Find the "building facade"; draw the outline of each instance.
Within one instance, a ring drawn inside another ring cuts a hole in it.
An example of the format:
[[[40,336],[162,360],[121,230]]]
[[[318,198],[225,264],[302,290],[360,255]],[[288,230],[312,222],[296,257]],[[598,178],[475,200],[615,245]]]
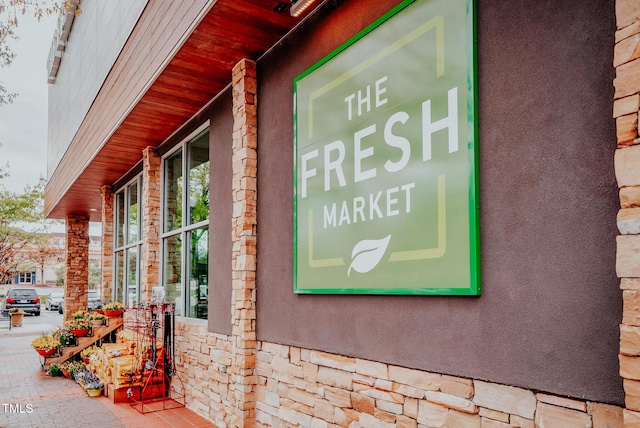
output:
[[[138,1],[82,2],[82,12],[54,39],[50,67],[49,120],[49,183],[44,194],[46,215],[67,221],[67,314],[86,305],[89,221],[102,221],[102,295],[130,306],[142,304],[158,294],[176,307],[176,365],[187,392],[187,406],[220,426],[479,427],[640,426],[640,364],[638,290],[640,286],[640,160],[638,128],[640,81],[640,5],[630,0],[531,2],[353,0],[317,1],[301,12],[303,2],[204,0],[176,2]],[[426,248],[410,246],[413,238],[430,242]],[[397,237],[412,248],[396,248]]]

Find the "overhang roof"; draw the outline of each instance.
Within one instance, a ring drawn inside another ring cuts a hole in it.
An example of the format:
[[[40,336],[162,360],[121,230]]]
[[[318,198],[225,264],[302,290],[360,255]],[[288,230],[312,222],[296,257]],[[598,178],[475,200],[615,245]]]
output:
[[[88,215],[92,221],[101,221],[101,188],[118,180],[141,160],[143,148],[150,146],[157,147],[177,130],[231,82],[231,70],[243,57],[256,60],[298,23],[299,18],[291,18],[287,0],[194,0],[188,9],[183,2],[149,2],[126,43],[63,158],[52,175],[45,191],[45,215],[50,218],[64,218],[69,215]]]

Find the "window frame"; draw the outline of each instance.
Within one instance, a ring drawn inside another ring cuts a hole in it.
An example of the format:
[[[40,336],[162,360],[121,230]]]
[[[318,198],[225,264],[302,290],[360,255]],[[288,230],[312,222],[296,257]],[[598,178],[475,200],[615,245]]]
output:
[[[113,195],[114,213],[113,211],[114,227],[113,270],[112,273],[114,279],[112,289],[112,294],[117,301],[118,296],[118,253],[121,253],[123,260],[123,266],[122,303],[128,306],[132,306],[140,302],[141,294],[141,281],[140,268],[143,255],[142,252],[142,229],[143,197],[142,193],[143,185],[143,175],[141,172],[119,188]],[[137,218],[137,240],[129,242],[130,236],[129,230],[131,225],[130,220],[130,189],[133,184],[136,184],[136,190],[137,194],[136,203],[138,213]],[[137,256],[136,261],[135,300],[130,301],[129,296],[129,267],[128,252],[135,247]],[[118,195],[122,195],[123,204],[124,204],[122,245],[118,246],[120,230],[121,225],[118,222]]]
[[[191,224],[191,213],[187,203],[190,186],[189,161],[190,151],[188,147],[191,142],[206,131],[210,134],[210,121],[207,120],[163,155],[161,161],[161,200],[160,221],[161,227],[160,238],[161,266],[159,274],[160,284],[164,291],[166,286],[166,247],[165,243],[168,238],[178,235],[181,243],[180,289],[182,304],[179,309],[176,301],[176,314],[182,317],[192,319],[202,319],[189,314],[187,297],[188,287],[187,281],[188,270],[191,263],[190,243],[187,239],[192,237],[192,232],[196,230],[206,228],[208,237],[210,232],[210,212],[207,219]],[[183,181],[182,188],[182,197],[180,203],[182,214],[181,226],[167,232],[166,213],[167,183],[166,170],[166,160],[175,155],[178,151],[182,151],[181,157],[182,177]],[[211,157],[211,153],[209,149],[209,164]]]

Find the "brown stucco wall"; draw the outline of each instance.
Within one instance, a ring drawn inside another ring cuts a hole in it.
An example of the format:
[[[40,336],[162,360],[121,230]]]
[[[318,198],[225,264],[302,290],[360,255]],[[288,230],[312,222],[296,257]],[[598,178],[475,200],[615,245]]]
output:
[[[613,167],[615,135],[612,107],[614,1],[478,1],[479,136],[482,270],[483,294],[480,298],[442,297],[294,295],[293,290],[293,196],[292,79],[395,5],[397,1],[370,1],[364,9],[359,1],[345,1],[318,14],[278,49],[258,63],[258,178],[260,195],[258,203],[258,339],[500,383],[610,403],[623,403],[622,381],[618,375],[618,343],[622,301],[614,269],[617,199]]]
[[[227,89],[225,93],[221,94],[211,108],[210,123],[210,233],[209,260],[209,330],[217,333],[231,334],[231,314],[232,242],[231,236],[232,224],[232,166],[231,162],[233,118],[231,91]]]

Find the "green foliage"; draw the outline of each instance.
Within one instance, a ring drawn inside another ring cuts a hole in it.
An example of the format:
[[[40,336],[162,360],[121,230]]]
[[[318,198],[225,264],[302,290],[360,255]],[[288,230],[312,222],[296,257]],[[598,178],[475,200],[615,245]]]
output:
[[[36,241],[38,236],[36,224],[44,218],[42,212],[43,192],[45,182],[42,177],[36,186],[26,185],[22,193],[11,192],[5,188],[3,181],[8,175],[8,166],[0,167],[0,283],[6,283],[17,269],[26,260],[21,255],[21,251],[28,245]]]
[[[66,269],[65,265],[60,265],[55,268],[54,273],[55,271],[55,285],[59,287],[64,286],[65,280]]]
[[[101,268],[100,263],[90,262],[89,266],[89,270],[88,285],[90,290],[98,289],[101,282]]]

